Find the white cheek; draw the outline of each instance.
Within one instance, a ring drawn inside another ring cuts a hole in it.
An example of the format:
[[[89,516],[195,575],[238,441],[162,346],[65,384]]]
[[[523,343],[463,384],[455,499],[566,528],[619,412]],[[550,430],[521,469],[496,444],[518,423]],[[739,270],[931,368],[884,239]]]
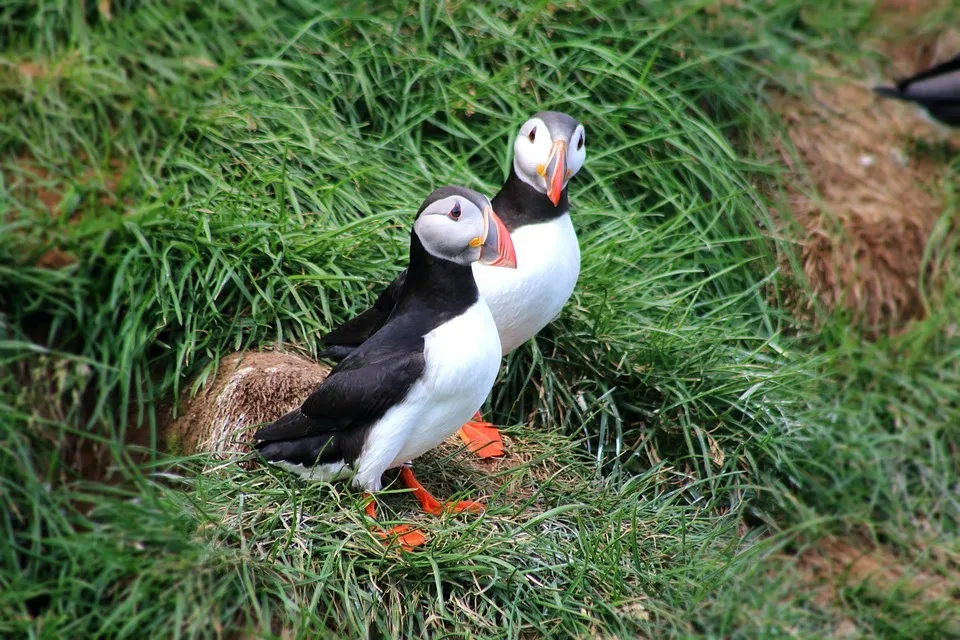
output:
[[[538,133],[535,142],[531,143],[525,138],[519,138],[515,145],[515,157],[518,170],[526,177],[531,180],[542,179],[537,170],[538,165],[545,164],[552,144],[549,136],[545,133]]]
[[[534,159],[534,149],[532,145],[522,140],[519,140],[515,149],[515,152],[519,167],[525,175],[530,175],[535,174],[535,167],[536,163]]]
[[[585,149],[577,150],[574,147],[568,154],[567,166],[569,173],[569,177],[573,177],[580,169],[584,163],[586,154]]]

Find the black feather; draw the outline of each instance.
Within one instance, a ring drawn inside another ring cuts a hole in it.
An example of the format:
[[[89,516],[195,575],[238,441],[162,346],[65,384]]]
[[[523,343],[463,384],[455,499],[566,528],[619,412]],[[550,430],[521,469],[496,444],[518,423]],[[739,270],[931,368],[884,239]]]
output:
[[[341,361],[352,353],[356,348],[356,346],[348,345],[333,345],[318,352],[317,355],[318,359],[328,360],[336,363]]]
[[[333,346],[350,346],[355,347],[360,345],[384,325],[398,302],[402,288],[406,280],[407,271],[405,269],[379,296],[372,307],[340,325],[322,338],[322,343]],[[346,354],[341,355],[341,351],[329,350],[329,355],[321,351],[322,356],[337,360],[343,358]]]

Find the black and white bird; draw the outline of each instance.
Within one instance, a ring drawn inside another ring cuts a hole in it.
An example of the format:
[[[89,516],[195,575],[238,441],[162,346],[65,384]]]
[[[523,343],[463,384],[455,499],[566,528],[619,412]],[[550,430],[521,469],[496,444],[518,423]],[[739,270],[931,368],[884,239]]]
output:
[[[940,123],[952,127],[960,127],[960,54],[952,59],[905,79],[901,80],[894,87],[875,87],[873,91],[882,96],[912,102],[923,108],[931,118]]]
[[[497,328],[486,302],[479,295],[471,265],[476,262],[492,267],[516,267],[516,258],[511,236],[485,196],[466,188],[448,186],[435,190],[422,204],[412,227],[408,271],[389,318],[362,344],[341,361],[300,407],[254,433],[255,447],[266,461],[309,480],[332,480],[352,476],[354,484],[372,493],[380,490],[384,471],[407,463],[443,442],[481,407],[497,376],[502,351]],[[437,514],[444,508],[423,490],[408,467],[401,469],[401,481],[414,490],[424,509]],[[479,507],[469,501],[450,507],[456,510]]]
[[[494,269],[480,263],[472,267],[477,285],[496,322],[504,356],[530,339],[557,316],[573,292],[580,271],[580,249],[569,211],[568,182],[583,166],[586,155],[584,126],[565,113],[546,111],[538,113],[523,124],[515,140],[513,164],[507,180],[491,203],[510,233],[517,255],[517,268],[513,270]],[[393,281],[370,308],[324,336],[323,341],[328,347],[320,355],[336,360],[343,357],[369,338],[389,317],[408,276],[404,271]],[[492,424],[481,420],[479,413],[460,430],[461,439],[480,457],[503,455],[500,434]]]

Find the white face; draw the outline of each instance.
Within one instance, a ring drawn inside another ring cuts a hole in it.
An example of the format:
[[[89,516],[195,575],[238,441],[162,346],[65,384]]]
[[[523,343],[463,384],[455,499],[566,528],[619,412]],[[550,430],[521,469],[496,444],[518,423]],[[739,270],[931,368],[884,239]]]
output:
[[[452,195],[433,202],[421,212],[414,225],[416,233],[424,247],[432,255],[465,265],[477,261],[480,257],[482,244],[487,234],[487,221],[483,212],[468,198],[457,195]]]
[[[562,178],[562,185],[565,189],[568,182],[580,169],[584,164],[586,152],[584,127],[578,123],[570,138],[566,139],[563,133],[551,132],[542,120],[535,117],[524,123],[515,142],[514,149],[514,166],[518,175],[522,180],[542,193],[547,194],[550,186],[551,153],[557,140],[563,140],[567,145],[565,163],[565,174]]]

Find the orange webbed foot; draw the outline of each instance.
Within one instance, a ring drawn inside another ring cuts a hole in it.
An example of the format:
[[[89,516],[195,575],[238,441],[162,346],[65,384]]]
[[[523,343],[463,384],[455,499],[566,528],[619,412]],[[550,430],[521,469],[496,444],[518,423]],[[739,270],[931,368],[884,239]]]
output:
[[[483,421],[479,410],[471,420],[462,426],[458,434],[470,452],[481,458],[489,458],[505,455],[501,436],[496,426],[489,422]]]
[[[418,481],[409,467],[405,466],[400,469],[400,480],[405,487],[413,490],[414,495],[424,511],[435,516],[440,516],[446,513],[456,513],[467,511],[478,513],[482,512],[485,508],[482,503],[470,500],[455,502],[440,502],[424,488],[422,484]]]
[[[482,513],[485,509],[485,505],[479,501],[467,500],[455,502],[450,502],[444,503],[443,507],[445,511],[455,513],[467,511],[474,513]]]
[[[374,535],[381,539],[388,546],[394,543],[398,544],[403,551],[410,552],[415,548],[426,543],[426,536],[419,530],[407,525],[398,525],[386,530],[378,527],[373,530]],[[367,494],[371,498],[364,509],[365,513],[371,518],[376,519],[376,512],[375,499]]]
[[[399,544],[401,549],[408,552],[426,543],[426,536],[420,530],[413,528],[408,525],[398,525],[386,530],[377,530],[373,532],[389,546],[391,544],[395,542]]]

